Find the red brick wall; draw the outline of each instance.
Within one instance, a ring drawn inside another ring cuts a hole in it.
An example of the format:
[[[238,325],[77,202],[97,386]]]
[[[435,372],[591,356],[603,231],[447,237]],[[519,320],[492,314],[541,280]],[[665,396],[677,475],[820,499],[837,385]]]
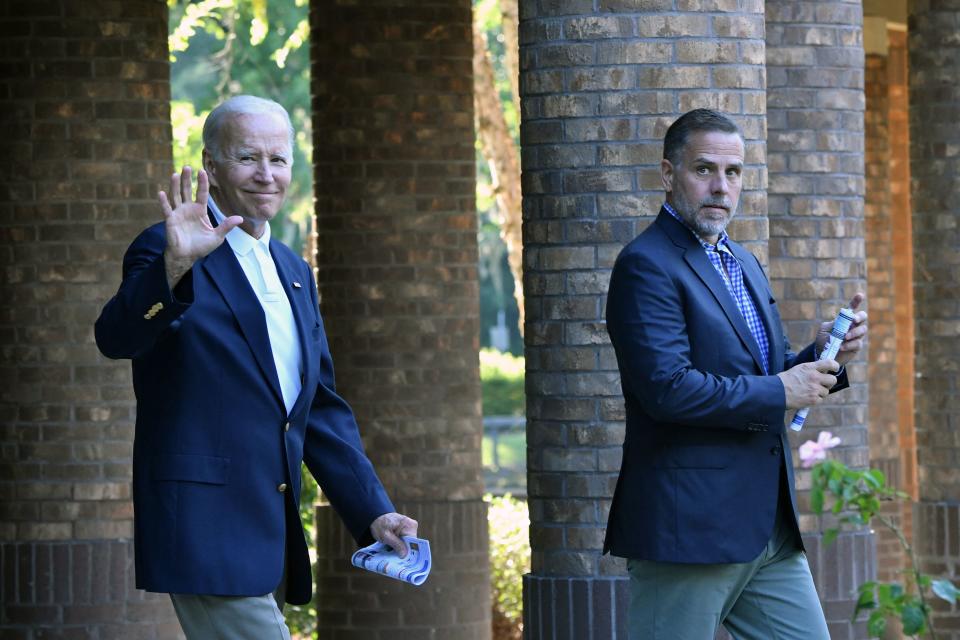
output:
[[[111,363],[98,356],[91,329],[100,307],[118,286],[122,252],[137,232],[160,216],[153,194],[170,170],[169,78],[166,5],[152,0],[104,1],[39,0],[3,3],[0,9],[0,94],[4,114],[0,129],[5,146],[0,173],[0,280],[4,302],[0,316],[2,423],[0,430],[0,545],[2,549],[2,636],[14,638],[55,637],[168,637],[176,633],[168,600],[133,591],[130,484],[134,408],[128,362]]]
[[[890,175],[891,167],[891,153],[889,119],[888,80],[888,56],[871,54],[866,56],[865,81],[866,109],[865,115],[866,165],[865,219],[868,276],[867,293],[870,304],[870,346],[868,368],[870,391],[869,419],[870,423],[870,465],[884,472],[891,484],[900,486],[900,433],[898,421],[899,406],[897,366],[894,273]],[[905,559],[897,537],[884,526],[877,529],[877,550],[878,578],[885,581],[899,581]],[[900,523],[902,507],[899,503],[886,503],[883,512],[894,522]]]
[[[888,32],[889,45],[887,69],[888,73],[888,121],[890,152],[890,165],[889,174],[891,199],[892,257],[895,305],[893,310],[896,330],[897,382],[901,488],[916,499],[918,488],[916,457],[916,438],[914,418],[914,342],[913,247],[910,184],[910,149],[907,40],[906,31],[891,28]],[[904,525],[909,532],[909,513],[905,513]]]
[[[480,460],[479,309],[472,68],[471,5],[469,0],[367,0],[359,3],[314,2],[311,7],[314,146],[318,248],[317,261],[321,303],[337,371],[338,389],[354,408],[371,457],[392,497],[420,521],[423,535],[431,539],[435,563],[430,580],[418,590],[390,583],[345,565],[349,548],[339,522],[322,509],[318,529],[320,637],[395,638],[403,638],[485,640],[491,633],[486,514]]]
[[[910,148],[913,218],[916,373],[915,396],[919,501],[915,510],[915,545],[925,570],[934,575],[951,577],[956,583],[960,570],[960,440],[957,436],[957,416],[960,412],[960,372],[956,366],[960,353],[960,306],[957,295],[960,199],[960,128],[960,47],[955,39],[960,12],[953,3],[910,2],[909,57],[909,98]],[[936,601],[934,619],[939,639],[955,640],[960,637],[960,608]]]

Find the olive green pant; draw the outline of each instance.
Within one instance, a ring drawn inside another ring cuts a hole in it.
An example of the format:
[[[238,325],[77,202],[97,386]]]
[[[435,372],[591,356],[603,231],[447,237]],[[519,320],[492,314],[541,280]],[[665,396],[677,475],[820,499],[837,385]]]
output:
[[[629,640],[712,640],[721,625],[737,640],[829,640],[830,637],[805,554],[800,550],[791,527],[781,525],[783,518],[779,516],[771,540],[757,558],[750,563],[724,564],[684,564],[628,560],[630,579]]]

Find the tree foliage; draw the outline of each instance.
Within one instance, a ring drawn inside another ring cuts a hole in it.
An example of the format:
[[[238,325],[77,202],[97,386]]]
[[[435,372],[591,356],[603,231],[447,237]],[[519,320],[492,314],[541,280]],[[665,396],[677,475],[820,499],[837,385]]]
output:
[[[171,114],[174,133],[174,165],[199,167],[202,147],[201,126],[211,109],[228,97],[240,94],[251,94],[275,100],[288,109],[296,133],[292,182],[288,194],[288,202],[271,226],[277,237],[300,253],[312,228],[313,206],[312,181],[312,129],[310,105],[309,52],[305,44],[308,34],[308,0],[293,0],[269,3],[265,0],[168,0],[170,11],[170,36],[172,93]]]
[[[530,572],[531,560],[528,538],[529,521],[528,506],[526,502],[508,495],[501,497],[485,497],[489,503],[488,518],[490,537],[490,562],[494,633],[496,640],[519,640],[522,634],[522,581],[523,575]]]

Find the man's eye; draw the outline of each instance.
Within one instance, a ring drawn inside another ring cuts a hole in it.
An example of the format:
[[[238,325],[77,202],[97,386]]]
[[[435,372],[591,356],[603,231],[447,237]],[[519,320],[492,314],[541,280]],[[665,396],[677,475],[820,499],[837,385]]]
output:
[[[696,172],[700,175],[705,175],[709,174],[709,168],[702,166],[696,168]]]
[[[286,159],[282,157],[276,157],[272,159],[273,164],[274,163],[284,165],[287,163]]]

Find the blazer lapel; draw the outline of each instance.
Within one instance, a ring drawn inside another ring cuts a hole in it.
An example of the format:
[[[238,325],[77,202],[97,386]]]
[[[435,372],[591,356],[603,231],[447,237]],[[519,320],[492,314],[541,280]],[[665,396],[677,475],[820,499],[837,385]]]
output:
[[[740,264],[745,283],[767,332],[770,374],[779,373],[783,365],[784,357],[784,344],[780,319],[773,316],[773,301],[768,286],[765,286],[768,281],[755,257],[738,244],[730,243],[731,249]]]
[[[202,261],[203,269],[207,272],[234,315],[261,371],[283,407],[283,399],[275,364],[273,360],[264,312],[245,274],[228,242],[224,242]]]
[[[723,280],[700,245],[689,230],[671,216],[666,210],[662,209],[657,221],[661,224],[674,243],[683,250],[683,258],[705,285],[719,304],[743,344],[750,353],[762,372],[763,368],[759,347],[736,303]]]
[[[271,253],[278,271],[278,276],[290,303],[299,337],[302,359],[303,372],[301,392],[290,411],[289,415],[294,415],[301,409],[301,405],[309,395],[303,391],[317,384],[310,379],[310,374],[313,370],[312,360],[315,355],[309,346],[312,342],[311,328],[315,325],[315,315],[310,308],[311,292],[305,287],[312,286],[312,282],[301,282],[298,278],[299,265],[290,260],[286,252],[278,248],[278,241],[271,239]],[[295,280],[300,287],[294,286]]]

